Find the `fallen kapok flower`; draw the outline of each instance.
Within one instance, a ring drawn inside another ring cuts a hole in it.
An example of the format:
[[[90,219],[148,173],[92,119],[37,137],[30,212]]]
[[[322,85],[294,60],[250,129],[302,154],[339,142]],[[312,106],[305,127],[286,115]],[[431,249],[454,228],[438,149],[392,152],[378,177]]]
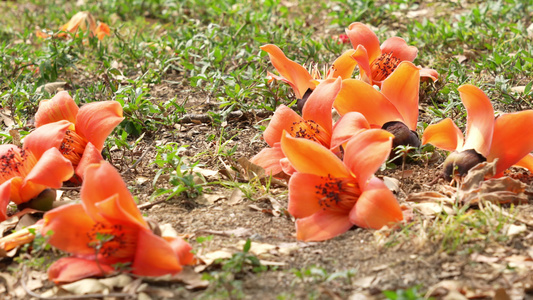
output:
[[[482,90],[472,85],[467,84],[458,88],[462,102],[467,111],[466,137],[453,121],[447,118],[436,124],[429,125],[425,130],[422,139],[422,144],[431,144],[437,147],[451,152],[444,162],[443,175],[446,179],[451,179],[455,175],[464,176],[472,167],[481,162],[486,161],[491,162],[497,160],[495,173],[491,176],[500,177],[506,169],[514,165],[526,168],[533,172],[533,157],[530,153],[533,149],[533,130],[526,130],[533,127],[533,110],[528,110],[512,113],[503,114],[495,118],[493,107],[489,99]]]
[[[14,145],[6,144],[0,146],[0,221],[7,219],[7,206],[11,200],[18,205],[29,201],[38,196],[44,191],[50,188],[56,189],[61,187],[63,182],[69,179],[74,174],[71,162],[62,156],[59,150],[50,146],[50,141],[43,141],[42,143],[34,142],[41,138],[38,134],[30,133],[25,140],[29,143],[24,143],[24,147],[21,149]]]
[[[90,37],[97,37],[100,41],[106,36],[110,36],[110,29],[107,24],[100,22],[97,23],[95,19],[89,12],[84,11],[77,13],[65,24],[60,27],[59,30],[64,32],[57,34],[57,37],[64,38],[70,37],[67,32],[71,33],[75,33],[79,31],[87,31]],[[50,36],[42,31],[38,30],[36,33],[37,36],[41,38],[46,38]]]
[[[346,33],[350,40],[355,51],[352,57],[356,61],[359,66],[361,79],[372,85],[376,85],[381,87],[383,81],[398,67],[401,62],[406,61],[413,62],[417,55],[418,49],[413,46],[408,46],[405,40],[399,37],[392,37],[383,42],[380,47],[379,40],[375,33],[366,25],[358,22],[354,22],[346,29]],[[436,70],[417,67],[420,71],[418,76],[431,78],[434,81],[438,79],[438,74]]]
[[[390,190],[374,174],[390,154],[393,135],[383,130],[377,129],[370,129],[361,132],[347,142],[345,149],[344,162],[339,159],[333,152],[319,144],[306,139],[294,138],[287,134],[282,135],[281,147],[287,158],[296,171],[291,177],[289,184],[289,200],[288,211],[297,219],[296,223],[297,239],[304,241],[320,241],[333,238],[349,230],[354,225],[365,228],[379,229],[385,226],[401,221],[403,217],[399,204]]]
[[[267,72],[267,75],[276,80],[280,80],[290,85],[294,92],[295,96],[298,100],[298,107],[301,111],[308,98],[319,83],[318,81],[323,79],[340,77],[346,79],[351,77],[357,63],[350,57],[355,51],[350,49],[336,59],[329,69],[325,73],[323,78],[315,64],[311,72],[301,65],[287,58],[281,49],[275,45],[268,44],[261,47],[263,51],[267,52],[273,65],[279,73],[280,76]]]
[[[52,98],[48,100],[44,100],[40,102],[38,111],[35,116],[35,125],[37,128],[32,134],[39,136],[41,138],[35,140],[35,145],[45,141],[53,147],[57,148],[66,158],[70,160],[75,170],[76,175],[83,179],[84,168],[91,163],[98,163],[103,159],[101,154],[106,138],[123,119],[123,112],[122,107],[119,102],[113,101],[105,101],[88,103],[79,108],[74,101],[66,91],[61,91]],[[29,143],[26,138],[24,143]]]
[[[337,44],[346,44],[350,43],[350,39],[349,38],[346,34],[338,34],[340,35],[332,36],[332,39],[337,42]]]
[[[363,81],[356,79],[347,79],[342,81],[342,87],[334,101],[333,106],[342,117],[351,112],[359,112],[364,116],[372,128],[382,128],[394,134],[393,148],[399,145],[409,145],[415,147],[419,147],[420,141],[416,131],[418,118],[419,88],[420,77],[418,68],[410,62],[406,61],[400,63],[396,69],[382,83],[380,92],[372,86]]]
[[[284,131],[294,137],[306,139],[330,148],[333,122],[331,112],[332,105],[341,89],[341,78],[335,79],[327,79],[318,85],[316,89],[311,95],[303,108],[302,117],[291,109],[281,104],[276,110],[269,124],[263,134],[263,138],[271,148],[265,148],[251,159],[251,162],[264,168],[266,174],[270,174],[275,175],[283,171],[287,174],[291,174],[292,170],[286,160],[285,155],[281,148],[280,143]]]
[[[0,238],[0,252],[3,251],[7,252],[19,246],[29,243],[35,239],[35,233],[40,231],[42,227],[42,222],[38,222],[33,225],[17,231],[4,237]]]
[[[159,276],[179,273],[184,265],[194,263],[194,257],[189,244],[180,238],[175,237],[159,236],[153,233],[137,207],[126,185],[117,171],[108,163],[103,161],[99,164],[92,164],[86,168],[84,179],[80,194],[82,203],[62,206],[44,214],[44,224],[41,230],[42,235],[53,231],[48,243],[61,250],[72,254],[72,256],[62,258],[52,264],[48,270],[49,279],[57,283],[66,283],[89,277],[110,275],[118,271],[123,271],[142,276]],[[124,269],[114,269],[118,264]]]

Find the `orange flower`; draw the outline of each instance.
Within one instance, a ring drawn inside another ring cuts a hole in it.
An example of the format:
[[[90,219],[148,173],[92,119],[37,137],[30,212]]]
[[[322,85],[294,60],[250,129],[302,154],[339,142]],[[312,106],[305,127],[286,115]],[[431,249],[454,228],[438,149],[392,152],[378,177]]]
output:
[[[42,139],[37,132],[33,132],[25,138],[23,150],[14,145],[5,144],[0,146],[0,221],[7,219],[6,208],[10,200],[18,205],[28,201],[37,196],[43,191],[48,188],[60,188],[63,181],[68,180],[73,174],[73,170],[71,162],[63,157],[58,150],[50,146],[50,142],[45,140],[42,143],[36,142]],[[48,136],[53,138],[54,134],[59,136],[58,132],[51,132]]]
[[[75,102],[65,90],[56,94],[52,99],[41,101],[39,108],[35,116],[35,122],[36,130],[43,139],[53,139],[52,147],[58,148],[64,156],[72,162],[78,176],[82,179],[84,168],[91,163],[96,163],[102,160],[101,152],[103,148],[105,140],[112,131],[123,119],[121,104],[115,101],[106,101],[89,103],[79,109]],[[47,137],[52,132],[57,132],[58,130],[62,133],[60,137]]]
[[[73,256],[62,258],[51,265],[48,271],[49,279],[57,283],[72,282],[86,277],[99,276],[105,276],[115,271],[113,264],[120,264],[127,267],[129,272],[143,276],[159,276],[180,273],[183,265],[192,263],[194,259],[190,245],[179,238],[161,237],[154,234],[142,216],[119,173],[108,163],[103,161],[99,164],[93,164],[87,167],[83,184],[81,190],[81,197],[82,203],[63,206],[48,212],[44,215],[44,224],[41,230],[43,235],[52,230],[53,234],[48,241],[51,245],[63,251],[73,254]]]
[[[78,12],[65,24],[60,27],[60,30],[73,33],[79,31],[89,31],[89,34],[91,37],[96,36],[101,41],[106,35],[109,36],[110,34],[110,29],[105,23],[101,23],[97,24],[93,16],[88,12]],[[60,37],[67,37],[68,35],[64,33],[61,33],[57,35]]]
[[[467,111],[466,138],[460,130],[451,119],[447,118],[436,124],[428,126],[424,132],[422,139],[423,144],[430,144],[448,151],[453,151],[447,158],[444,164],[444,177],[449,178],[456,173],[461,176],[467,173],[470,168],[483,161],[493,161],[497,159],[496,168],[496,176],[501,176],[506,169],[513,165],[525,167],[533,172],[533,157],[530,153],[533,149],[533,131],[528,129],[533,128],[533,110],[529,110],[501,115],[495,119],[493,107],[489,99],[482,90],[472,85],[467,84],[458,88],[461,99]]]
[[[402,62],[391,75],[384,80],[380,91],[363,81],[355,79],[347,79],[342,81],[342,88],[334,102],[333,105],[340,115],[344,115],[350,112],[360,112],[366,119],[372,128],[381,128],[391,132],[396,136],[393,142],[393,148],[399,145],[411,145],[417,147],[421,145],[416,131],[418,116],[419,86],[420,77],[418,68],[410,62]]]
[[[287,58],[280,48],[272,44],[268,44],[261,47],[263,51],[267,52],[273,65],[279,73],[280,77],[267,71],[268,76],[274,79],[283,81],[291,86],[297,99],[304,99],[305,94],[310,94],[316,87],[318,84],[316,80],[323,79],[316,67],[312,74],[301,65]],[[350,56],[356,51],[350,50],[339,56],[325,74],[325,78],[335,78],[340,77],[343,79],[350,78],[355,68],[356,64]]]
[[[296,219],[297,240],[305,241],[320,241],[335,237],[347,231],[354,225],[365,228],[378,229],[382,227],[402,220],[403,216],[397,200],[384,183],[373,175],[386,159],[391,149],[392,134],[380,129],[370,129],[361,132],[347,142],[345,149],[344,162],[328,149],[317,143],[304,139],[293,138],[289,135],[282,135],[281,148],[288,159],[297,172],[292,175],[289,182],[289,205],[288,210]]]
[[[328,148],[330,147],[332,132],[332,118],[331,111],[332,105],[341,87],[341,78],[335,79],[327,79],[318,85],[316,89],[311,95],[303,108],[302,117],[292,110],[284,105],[280,105],[276,110],[268,126],[263,134],[263,138],[271,148],[264,149],[252,158],[251,162],[259,165],[265,169],[268,174],[277,174],[282,171],[282,167],[284,155],[279,144],[284,131],[288,132],[293,137],[308,139],[321,144]]]
[[[381,84],[396,68],[402,61],[406,61],[413,62],[417,55],[418,49],[413,46],[408,46],[404,39],[397,37],[392,37],[388,39],[380,45],[379,40],[375,33],[367,26],[358,22],[354,22],[345,30],[355,51],[352,58],[356,60],[360,70],[361,79],[373,85],[381,86]],[[435,81],[438,77],[438,73],[432,69],[419,68],[421,77],[428,77]]]

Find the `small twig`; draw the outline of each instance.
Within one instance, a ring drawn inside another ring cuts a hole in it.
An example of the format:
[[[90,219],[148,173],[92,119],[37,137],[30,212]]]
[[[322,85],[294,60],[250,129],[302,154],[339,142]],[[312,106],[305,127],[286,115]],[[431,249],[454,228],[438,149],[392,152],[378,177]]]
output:
[[[25,279],[27,275],[27,268],[28,267],[24,266],[22,276],[20,281],[21,285],[24,290],[29,296],[34,297],[38,299],[53,300],[60,300],[79,299],[102,298],[111,297],[124,298],[126,299],[135,297],[134,295],[127,293],[119,293],[97,294],[73,295],[63,296],[59,296],[45,297],[30,290],[28,288],[26,284]]]
[[[138,205],[138,207],[140,210],[143,209],[147,209],[152,207],[153,206],[164,202],[168,200],[166,199],[162,199],[157,201],[152,202],[144,203],[140,205]]]
[[[146,149],[139,158],[139,159],[136,160],[135,163],[133,163],[131,167],[126,168],[125,170],[121,172],[121,175],[123,175],[128,172],[132,169],[134,169],[144,158],[150,151],[149,151],[154,143],[153,141]]]

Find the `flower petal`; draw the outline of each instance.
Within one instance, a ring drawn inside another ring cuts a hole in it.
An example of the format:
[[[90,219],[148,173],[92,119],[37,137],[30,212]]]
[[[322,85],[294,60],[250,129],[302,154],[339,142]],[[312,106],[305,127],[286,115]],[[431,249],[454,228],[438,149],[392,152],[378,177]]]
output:
[[[321,207],[319,203],[320,198],[316,192],[317,191],[316,186],[324,183],[324,177],[311,174],[300,173],[298,172],[291,176],[289,183],[289,197],[288,210],[290,214],[296,218],[305,218],[321,210]]]
[[[55,148],[59,149],[65,137],[66,131],[70,128],[68,127],[73,127],[73,124],[66,120],[56,121],[58,122],[49,123],[45,124],[39,127],[28,135],[23,140],[25,149],[29,149],[36,157],[37,159],[41,157],[45,151],[51,148]]]
[[[416,131],[418,116],[419,91],[420,81],[419,70],[413,63],[406,61],[399,64],[399,66],[382,82],[381,91],[396,108],[403,118],[406,125],[412,130]]]
[[[349,230],[353,225],[349,220],[347,213],[338,213],[327,210],[323,210],[303,219],[298,219],[296,222],[297,239],[303,241],[321,241],[333,238]]]
[[[494,127],[494,111],[490,100],[482,90],[472,85],[467,84],[460,87],[458,89],[462,101],[467,111],[467,119],[465,143],[462,150],[474,149],[486,158],[489,153]]]
[[[92,239],[86,233],[90,232],[95,227],[96,223],[86,212],[81,204],[71,204],[58,207],[44,214],[44,224],[41,230],[41,235],[46,236],[49,231],[54,231],[48,242],[53,246],[63,251],[82,256],[87,256],[94,255],[95,251],[94,247],[88,247]]]
[[[164,239],[154,234],[149,230],[141,230],[139,233],[137,243],[137,248],[132,266],[132,273],[137,275],[146,276],[160,276],[168,274],[174,274],[178,273],[183,269],[178,256],[168,242]]]
[[[352,223],[360,227],[365,228],[379,229],[386,225],[403,220],[403,215],[397,200],[392,193],[381,180],[376,177],[372,177],[350,213],[349,218]]]
[[[366,49],[362,45],[358,45],[354,53],[352,54],[352,58],[356,61],[359,67],[360,74],[359,78],[367,83],[372,85],[373,81],[372,74],[370,67],[370,63]]]
[[[334,149],[340,146],[346,142],[351,138],[362,131],[366,129],[370,129],[370,125],[366,119],[361,113],[357,112],[348,112],[336,122],[332,130],[332,135],[330,149]]]
[[[304,106],[302,112],[302,116],[304,120],[312,120],[322,127],[327,133],[331,134],[332,126],[332,115],[331,113],[332,105],[341,88],[342,81],[341,77],[336,79],[327,79],[320,83],[309,97]]]
[[[75,172],[77,176],[83,180],[83,177],[86,167],[92,164],[99,163],[103,160],[104,160],[102,156],[100,151],[90,142],[88,142],[84,150],[83,154],[76,168]]]
[[[378,57],[381,55],[381,52],[379,40],[375,33],[366,25],[358,22],[350,24],[346,32],[354,49],[355,49],[360,45],[364,46],[368,54],[368,58],[370,62],[374,61]]]
[[[428,144],[432,144],[436,147],[449,151],[453,151],[461,149],[463,147],[464,139],[463,134],[457,126],[449,117],[437,123],[430,125],[425,129],[422,138],[422,145]]]
[[[408,61],[413,62],[417,55],[418,49],[414,46],[408,46],[405,40],[399,37],[391,37],[382,43],[381,48],[381,53],[393,53],[393,56],[397,58],[402,61]]]
[[[93,277],[100,277],[114,272],[114,268],[111,266],[100,262],[98,263],[94,260],[75,257],[62,257],[51,265],[48,270],[48,276],[49,280],[57,284],[62,283],[67,283],[77,281],[84,278]]]
[[[390,153],[392,145],[392,141],[394,135],[384,130],[378,129],[370,129],[361,132],[348,141],[345,151],[344,162],[347,168],[354,174],[358,181],[359,186],[363,189],[367,182],[385,161],[388,157]]]
[[[352,77],[355,68],[358,63],[351,57],[356,51],[352,49],[345,52],[339,57],[336,59],[328,71],[327,78],[335,78],[340,77],[343,79],[347,79]]]
[[[437,71],[433,69],[427,68],[423,68],[419,67],[420,75],[421,78],[429,78],[433,80],[431,81],[435,81],[438,80],[439,75]]]
[[[313,79],[307,70],[299,64],[287,58],[280,48],[272,44],[268,44],[260,47],[263,51],[267,52],[273,65],[280,74],[282,76],[290,83],[293,88],[295,95],[297,99],[302,99],[303,96],[308,89],[314,89],[315,85],[310,81]]]
[[[374,125],[381,127],[385,123],[391,121],[403,121],[403,118],[394,105],[380,92],[375,89],[370,85],[360,80],[352,79],[348,79],[343,81],[341,90],[338,95],[333,105],[340,115],[344,115],[351,111],[359,112],[364,115],[371,126]]]
[[[273,147],[275,143],[279,143],[281,141],[281,137],[284,130],[290,132],[295,123],[303,122],[303,118],[299,116],[296,112],[284,105],[280,105],[276,110],[272,117],[270,122],[263,134],[263,137],[269,146]]]
[[[330,175],[334,177],[349,177],[348,171],[340,159],[328,149],[318,143],[302,138],[294,138],[287,134],[282,135],[281,147],[285,155],[292,165],[298,172],[312,174],[320,176],[326,176]]]
[[[130,221],[134,222],[143,227],[148,228],[146,221],[143,218],[122,178],[116,169],[107,162],[103,161],[99,164],[94,164],[87,166],[84,176],[84,183],[81,189],[81,198],[84,206],[90,216],[97,220],[100,213],[96,205],[99,202],[103,201],[116,195],[118,198],[117,204],[121,210],[131,218]]]
[[[268,148],[263,149],[250,160],[251,163],[261,166],[265,170],[265,174],[274,175],[278,174],[278,173],[282,172],[282,168],[280,164],[280,160],[285,157],[279,143],[276,143],[274,147]]]
[[[35,166],[31,170],[26,177],[23,178],[18,188],[19,198],[12,197],[12,201],[18,204],[25,202],[37,196],[46,188],[60,188],[63,182],[71,178],[74,172],[71,162],[67,159],[55,148],[51,148],[43,153],[42,157],[37,162]],[[12,188],[18,184],[18,180],[16,180],[17,183]]]
[[[497,158],[496,171],[497,176],[512,165],[517,163],[526,157],[533,149],[533,124],[533,110],[527,110],[519,112],[501,115],[496,120],[494,126],[494,133],[492,139],[492,144],[487,160],[492,161]]]
[[[516,163],[515,162],[514,166],[522,167],[527,169],[531,172],[533,172],[533,154],[529,154],[525,156]]]
[[[181,265],[192,265],[195,261],[194,254],[190,251],[192,251],[192,246],[180,237],[174,237],[162,236],[169,244],[174,252],[178,257],[179,261]]]
[[[94,102],[84,105],[79,111],[76,121],[76,132],[94,145],[100,151],[103,149],[104,143],[107,137],[120,122],[124,119],[122,107],[118,101],[103,101],[101,102]]]
[[[43,154],[32,169],[25,178],[25,181],[47,186],[48,187],[57,189],[61,187],[63,182],[71,178],[74,173],[71,162],[67,159],[55,148],[51,148],[44,152]]]
[[[10,200],[11,190],[11,180],[7,180],[9,181],[6,181],[0,185],[0,222],[1,222],[7,219],[7,208],[9,204]]]
[[[76,117],[78,113],[78,106],[72,98],[67,91],[60,91],[52,98],[48,100],[43,100],[39,103],[39,107],[37,112],[35,116],[35,127],[39,127],[45,124],[51,123],[63,120],[66,120],[72,123],[76,123]]]

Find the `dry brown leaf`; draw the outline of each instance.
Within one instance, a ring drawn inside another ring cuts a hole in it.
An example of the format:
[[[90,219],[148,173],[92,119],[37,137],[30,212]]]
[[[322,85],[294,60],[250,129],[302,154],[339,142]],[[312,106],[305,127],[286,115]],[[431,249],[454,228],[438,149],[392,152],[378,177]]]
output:
[[[41,93],[43,90],[51,94],[55,93],[58,89],[63,87],[67,85],[67,82],[53,82],[51,83],[47,83],[38,87],[36,90],[36,93]]]
[[[491,299],[496,300],[511,300],[511,298],[503,288],[498,288],[500,289],[495,290],[495,293],[493,298]]]
[[[203,230],[199,231],[200,233],[207,234],[212,234],[224,236],[246,237],[249,237],[252,233],[252,229],[240,227],[232,230],[219,231],[211,230]]]
[[[2,236],[8,231],[14,228],[15,228],[19,221],[19,217],[15,216],[4,221],[0,222],[0,236]]]
[[[241,203],[244,199],[244,194],[239,188],[235,188],[232,192],[228,200],[227,204],[232,206]]]
[[[393,193],[398,194],[400,191],[400,182],[398,179],[386,176],[383,176],[382,180],[389,190],[391,190]]]
[[[199,204],[206,205],[211,205],[220,200],[227,198],[227,197],[225,194],[221,193],[218,193],[214,194],[203,194],[197,197],[195,201]]]

